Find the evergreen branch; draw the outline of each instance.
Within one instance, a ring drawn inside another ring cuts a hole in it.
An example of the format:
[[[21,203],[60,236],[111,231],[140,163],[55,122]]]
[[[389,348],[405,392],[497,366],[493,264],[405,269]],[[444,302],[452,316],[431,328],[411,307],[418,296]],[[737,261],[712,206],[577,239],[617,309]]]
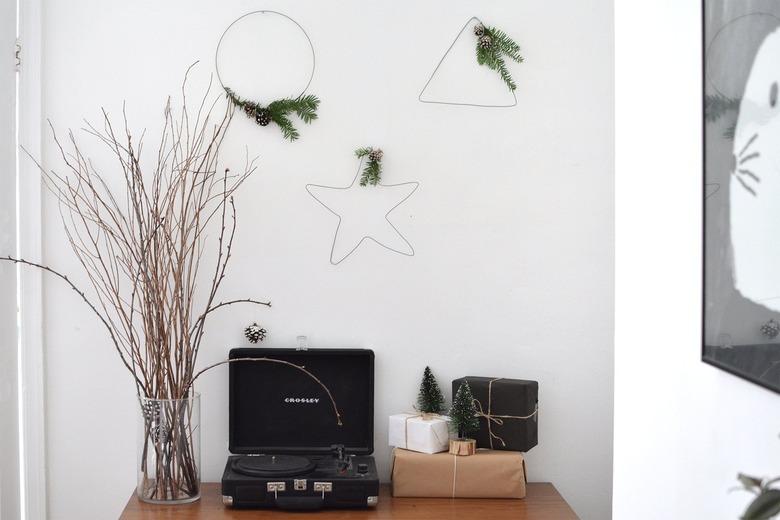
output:
[[[512,78],[510,73],[505,64],[504,60],[500,57],[496,56],[496,61],[497,69],[502,79],[510,90],[514,91],[516,89],[516,85]]]
[[[380,178],[381,172],[381,168],[378,162],[368,160],[361,176],[360,185],[365,186],[369,184],[373,185],[377,184]]]
[[[279,127],[283,134],[284,138],[293,141],[299,138],[299,133],[291,121],[284,112],[271,112],[271,118]]]
[[[516,85],[506,65],[503,56],[507,56],[514,61],[520,63],[524,61],[520,53],[520,46],[515,42],[504,32],[494,27],[482,27],[481,25],[477,27],[483,32],[477,33],[484,35],[477,41],[476,48],[476,55],[478,64],[486,66],[492,70],[497,71],[504,82],[511,91],[516,90]],[[484,38],[486,42],[480,40]]]
[[[502,52],[510,57],[517,62],[522,62],[523,58],[520,54],[520,46],[501,30],[494,27],[490,27],[485,29],[486,34],[490,35],[495,44],[500,50]]]
[[[242,109],[247,116],[256,120],[261,126],[265,126],[269,119],[278,125],[285,139],[293,141],[301,137],[288,115],[295,113],[304,124],[309,124],[317,118],[317,111],[320,101],[315,95],[311,94],[304,95],[294,99],[286,98],[271,102],[267,107],[253,101],[243,99],[229,88],[223,87],[230,102]],[[267,115],[266,121],[261,120]]]
[[[362,172],[359,184],[364,187],[370,184],[370,185],[374,186],[378,184],[381,178],[381,162],[383,154],[381,149],[376,149],[369,147],[362,147],[355,150],[356,157],[361,158],[367,157],[366,163]]]

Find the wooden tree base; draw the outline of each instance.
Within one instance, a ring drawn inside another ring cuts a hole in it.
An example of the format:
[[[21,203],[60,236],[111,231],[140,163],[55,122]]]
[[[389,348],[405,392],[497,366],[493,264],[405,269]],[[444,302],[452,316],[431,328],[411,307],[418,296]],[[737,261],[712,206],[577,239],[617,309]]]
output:
[[[449,453],[454,455],[465,456],[474,455],[476,451],[476,441],[473,439],[457,439],[449,441]]]

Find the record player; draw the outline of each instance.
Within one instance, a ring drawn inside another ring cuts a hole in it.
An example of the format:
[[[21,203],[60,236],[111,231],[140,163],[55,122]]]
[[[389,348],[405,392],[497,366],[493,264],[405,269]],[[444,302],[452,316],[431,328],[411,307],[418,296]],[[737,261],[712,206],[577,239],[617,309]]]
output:
[[[236,348],[230,351],[229,358],[267,358],[284,361],[302,367],[321,381],[322,385],[297,368],[280,363],[245,361],[229,363],[229,456],[222,478],[223,504],[235,508],[262,508],[305,509],[370,507],[378,504],[379,482],[373,451],[373,411],[374,353],[365,349],[303,349]],[[336,413],[327,391],[331,393],[340,417]]]

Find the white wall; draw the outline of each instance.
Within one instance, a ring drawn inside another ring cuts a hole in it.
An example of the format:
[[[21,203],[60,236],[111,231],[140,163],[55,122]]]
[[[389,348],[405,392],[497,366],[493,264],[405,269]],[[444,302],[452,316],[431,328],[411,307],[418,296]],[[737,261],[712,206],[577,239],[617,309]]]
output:
[[[125,99],[133,128],[158,125],[165,95],[175,94],[187,64],[202,59],[192,85],[201,85],[212,68],[213,51],[221,30],[237,16],[258,7],[285,11],[306,27],[317,49],[318,68],[311,90],[322,98],[321,121],[302,129],[303,139],[293,144],[284,143],[273,128],[263,130],[239,116],[232,126],[223,159],[226,164],[243,160],[244,147],[261,156],[261,169],[238,196],[239,228],[234,259],[224,295],[272,298],[272,310],[240,309],[214,316],[202,353],[202,363],[221,360],[231,346],[243,344],[241,327],[258,318],[269,331],[268,346],[292,346],[296,334],[308,334],[312,346],[373,347],[376,352],[376,457],[386,478],[390,451],[385,445],[386,415],[410,408],[423,366],[430,363],[444,385],[465,374],[531,378],[541,381],[540,445],[527,454],[530,480],[553,481],[584,520],[602,520],[610,515],[612,402],[612,195],[613,163],[612,6],[610,1],[490,2],[438,0],[429,2],[323,1],[118,2],[81,0],[45,3],[44,112],[60,130],[81,125],[82,118],[97,119],[101,104],[116,114]],[[45,287],[49,503],[51,519],[115,517],[134,487],[134,390],[100,326],[65,287],[49,279]],[[336,268],[326,261],[335,222],[303,189],[307,182],[348,183],[356,166],[351,150],[372,143],[385,148],[387,181],[420,180],[421,186],[399,214],[399,225],[418,253],[413,259],[390,254],[377,247],[366,247]],[[519,83],[517,108],[485,111],[417,103],[418,91],[456,31],[474,14],[505,29],[521,43],[528,62],[513,69]],[[211,482],[220,479],[227,452],[227,370],[217,370],[203,379],[203,477]],[[45,260],[64,271],[78,273],[61,231],[56,209],[50,198],[45,209]],[[43,156],[48,165],[58,165],[50,140]],[[267,70],[268,74],[285,74],[284,67]]]
[[[616,3],[616,279],[614,516],[616,520],[686,519],[690,518],[731,519],[739,518],[751,496],[741,492],[729,493],[738,471],[767,476],[780,473],[776,462],[780,453],[779,396],[700,362],[701,292],[701,127],[700,2],[696,0],[671,0],[641,4],[625,1]]]

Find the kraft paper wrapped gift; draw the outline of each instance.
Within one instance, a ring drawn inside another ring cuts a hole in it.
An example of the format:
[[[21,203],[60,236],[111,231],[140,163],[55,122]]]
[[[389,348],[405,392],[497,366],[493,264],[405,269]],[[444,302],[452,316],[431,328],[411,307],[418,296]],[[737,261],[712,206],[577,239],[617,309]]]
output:
[[[520,499],[526,496],[526,481],[524,460],[522,454],[517,452],[485,450],[481,449],[471,456],[458,456],[447,453],[426,454],[395,448],[392,475],[393,496],[398,497],[494,498],[509,498]]]
[[[389,445],[392,446],[429,454],[447,451],[449,446],[449,418],[445,416],[409,413],[403,413],[389,416],[388,436]]]

